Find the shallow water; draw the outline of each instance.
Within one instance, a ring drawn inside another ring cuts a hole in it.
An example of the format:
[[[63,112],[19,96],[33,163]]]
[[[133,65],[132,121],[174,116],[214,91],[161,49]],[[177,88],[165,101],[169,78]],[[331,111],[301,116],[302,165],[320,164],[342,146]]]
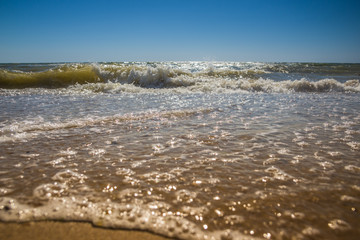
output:
[[[327,90],[314,93],[313,88],[306,92],[282,91],[258,91],[224,87],[220,92],[218,83],[225,76],[218,76],[205,83],[210,86],[205,93],[192,85],[179,87],[159,86],[152,88],[130,83],[102,83],[101,91],[91,83],[58,88],[2,89],[0,105],[0,220],[5,221],[57,220],[80,220],[106,227],[146,229],[166,236],[187,239],[240,239],[248,237],[267,239],[356,239],[360,232],[360,153],[360,105],[357,80],[342,73],[343,80],[304,79],[300,81],[317,86],[321,81],[336,82]],[[258,79],[246,78],[248,82],[266,81],[276,90],[298,80]],[[184,71],[200,74],[203,69],[196,68],[189,63]],[[229,81],[239,82],[245,79],[239,75]],[[346,88],[345,81],[352,81],[352,88]]]

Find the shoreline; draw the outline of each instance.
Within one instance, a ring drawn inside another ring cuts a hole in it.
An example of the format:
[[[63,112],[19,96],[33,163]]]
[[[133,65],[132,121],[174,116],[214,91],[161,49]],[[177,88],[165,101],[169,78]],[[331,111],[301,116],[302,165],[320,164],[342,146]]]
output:
[[[29,239],[44,240],[50,239],[54,240],[56,239],[79,240],[95,240],[99,239],[104,240],[117,240],[122,239],[145,240],[167,240],[172,239],[145,231],[137,230],[103,228],[94,226],[91,223],[83,222],[43,221],[27,222],[23,223],[11,222],[0,222],[0,239],[13,240],[25,240]]]

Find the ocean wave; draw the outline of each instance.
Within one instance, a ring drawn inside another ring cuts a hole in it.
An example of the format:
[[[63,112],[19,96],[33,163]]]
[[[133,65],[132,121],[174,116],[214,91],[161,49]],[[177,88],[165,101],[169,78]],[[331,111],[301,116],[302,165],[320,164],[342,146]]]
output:
[[[334,75],[359,75],[360,69],[360,64],[350,64],[328,63],[272,63],[264,66],[263,70],[270,72],[287,73],[285,74],[296,73],[311,74]]]
[[[0,87],[13,89],[20,88],[34,88],[38,87],[47,88],[55,88],[64,87],[75,84],[83,84],[91,82],[101,82],[102,80],[95,70],[95,68],[89,65],[66,65],[59,67],[39,72],[27,71],[29,72],[17,71],[10,71],[6,69],[0,69]]]
[[[255,92],[340,92],[360,92],[359,79],[348,79],[341,81],[325,77],[316,81],[303,78],[296,80],[273,80],[269,71],[282,71],[280,67],[288,69],[293,65],[268,65],[240,67],[236,65],[229,66],[225,64],[213,65],[196,65],[196,67],[187,65],[155,64],[123,63],[121,64],[65,64],[51,67],[41,71],[29,71],[0,69],[0,87],[3,94],[8,89],[24,89],[31,88],[54,89],[61,89],[60,92],[73,92],[104,93],[165,91],[178,92],[225,92],[232,91]],[[299,65],[303,68],[308,69],[303,65]],[[341,69],[347,67],[341,65]]]
[[[131,84],[145,88],[164,88],[185,87],[194,85],[198,78],[214,77],[221,78],[245,78],[243,77],[253,78],[257,74],[263,73],[262,71],[246,70],[239,70],[223,69],[219,70],[212,67],[196,72],[192,72],[185,69],[173,68],[166,66],[148,66],[128,64],[116,64],[112,65],[104,64],[67,64],[41,71],[22,71],[16,70],[0,69],[0,88],[34,88],[38,87],[45,88],[59,88],[66,87],[77,84],[100,83],[114,83]]]

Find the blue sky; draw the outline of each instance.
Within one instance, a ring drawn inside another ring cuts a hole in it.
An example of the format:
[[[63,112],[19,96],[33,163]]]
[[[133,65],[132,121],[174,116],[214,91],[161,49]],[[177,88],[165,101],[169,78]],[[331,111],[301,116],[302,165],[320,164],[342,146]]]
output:
[[[236,1],[224,0],[154,0],[150,1],[140,0],[117,1],[35,0],[30,1],[8,0],[0,0],[0,62],[75,62],[84,61],[88,62],[109,61],[174,61],[195,60],[202,61],[261,61],[340,62],[360,62],[360,1],[340,0],[336,1],[310,0],[240,0]]]

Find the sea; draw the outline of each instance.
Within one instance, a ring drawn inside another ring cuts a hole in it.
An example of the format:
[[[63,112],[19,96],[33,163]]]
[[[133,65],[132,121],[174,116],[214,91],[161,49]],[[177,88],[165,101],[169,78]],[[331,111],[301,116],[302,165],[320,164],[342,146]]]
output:
[[[97,227],[143,230],[171,238],[195,240],[267,239],[360,239],[360,64],[224,62],[129,62],[0,64],[0,222],[75,221],[88,222]]]

